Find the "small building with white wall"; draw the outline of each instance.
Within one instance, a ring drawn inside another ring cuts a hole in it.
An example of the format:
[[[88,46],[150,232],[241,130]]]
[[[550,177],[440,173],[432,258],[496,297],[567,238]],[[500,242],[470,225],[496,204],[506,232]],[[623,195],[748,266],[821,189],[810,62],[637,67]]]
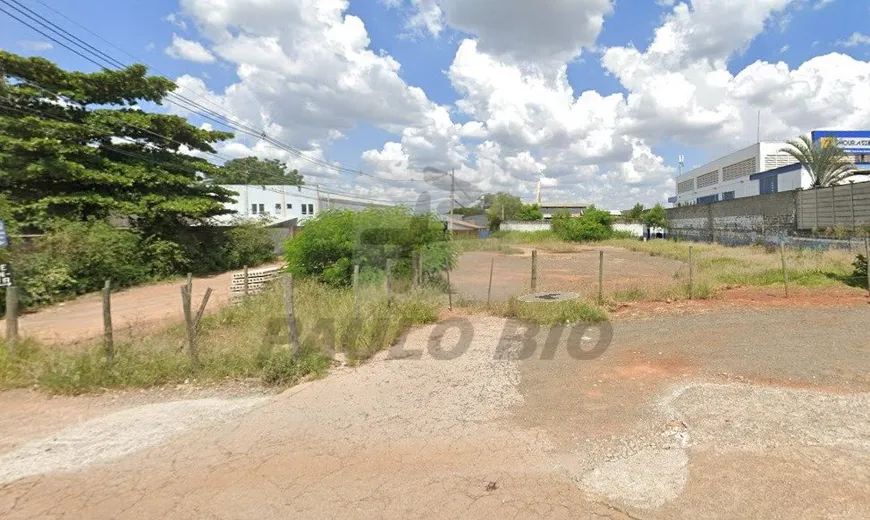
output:
[[[351,196],[341,195],[340,196],[322,192],[315,187],[286,185],[221,185],[221,187],[235,193],[235,202],[227,203],[225,207],[233,211],[233,214],[223,215],[217,218],[219,223],[228,224],[238,220],[264,220],[274,224],[296,219],[300,226],[304,226],[304,221],[328,209],[340,209],[361,210],[372,207],[391,207],[391,204],[373,202]]]

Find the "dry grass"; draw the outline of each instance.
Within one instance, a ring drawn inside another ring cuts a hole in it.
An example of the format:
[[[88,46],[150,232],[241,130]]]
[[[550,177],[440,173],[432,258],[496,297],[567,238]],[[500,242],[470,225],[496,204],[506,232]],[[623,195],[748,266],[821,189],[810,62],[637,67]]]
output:
[[[75,394],[111,388],[146,387],[179,383],[191,378],[204,383],[256,378],[266,384],[284,386],[295,384],[302,378],[321,375],[329,369],[335,351],[343,352],[351,362],[358,362],[391,345],[407,328],[417,324],[430,323],[437,319],[440,296],[434,292],[423,291],[398,296],[390,307],[380,286],[369,286],[361,291],[358,310],[354,313],[353,294],[348,290],[331,288],[312,282],[298,282],[295,291],[300,348],[296,356],[289,348],[289,338],[281,293],[277,288],[252,298],[242,305],[226,307],[203,318],[198,344],[202,368],[194,372],[186,350],[186,337],[182,326],[178,324],[126,342],[117,342],[114,362],[108,362],[100,345],[96,344],[84,352],[72,353],[25,341],[13,356],[7,353],[6,344],[0,343],[0,388],[28,387],[36,386],[50,393]]]
[[[782,257],[779,249],[759,246],[729,247],[721,245],[659,240],[644,242],[633,240],[610,240],[606,244],[688,263],[689,257],[689,246],[693,247],[696,286],[707,285],[713,291],[726,286],[768,286],[783,284]],[[830,287],[844,284],[851,276],[853,269],[854,254],[840,250],[815,250],[786,248],[785,261],[790,283],[797,286],[810,287]],[[680,271],[678,280],[682,283],[688,283],[688,268]]]

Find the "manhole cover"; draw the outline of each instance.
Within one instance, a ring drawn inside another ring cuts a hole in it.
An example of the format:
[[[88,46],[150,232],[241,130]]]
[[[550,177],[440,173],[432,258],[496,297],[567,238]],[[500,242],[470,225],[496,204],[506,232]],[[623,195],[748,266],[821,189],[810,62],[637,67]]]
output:
[[[571,300],[579,298],[581,294],[570,292],[543,292],[519,297],[519,300],[525,302],[540,302],[544,303]]]

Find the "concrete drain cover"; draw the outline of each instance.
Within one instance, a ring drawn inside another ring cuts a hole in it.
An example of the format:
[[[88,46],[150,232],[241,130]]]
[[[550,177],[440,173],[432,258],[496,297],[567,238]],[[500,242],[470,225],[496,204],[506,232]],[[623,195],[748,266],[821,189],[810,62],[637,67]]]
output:
[[[520,301],[533,303],[537,302],[542,303],[564,301],[576,299],[580,297],[580,294],[571,292],[544,292],[523,296],[518,298]]]

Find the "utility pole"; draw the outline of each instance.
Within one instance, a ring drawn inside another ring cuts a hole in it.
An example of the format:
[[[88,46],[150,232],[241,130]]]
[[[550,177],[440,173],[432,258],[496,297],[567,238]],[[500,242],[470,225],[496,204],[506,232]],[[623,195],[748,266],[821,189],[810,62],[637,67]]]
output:
[[[451,172],[451,206],[449,220],[449,230],[452,236],[454,229],[453,217],[454,213],[455,203],[455,167]]]

